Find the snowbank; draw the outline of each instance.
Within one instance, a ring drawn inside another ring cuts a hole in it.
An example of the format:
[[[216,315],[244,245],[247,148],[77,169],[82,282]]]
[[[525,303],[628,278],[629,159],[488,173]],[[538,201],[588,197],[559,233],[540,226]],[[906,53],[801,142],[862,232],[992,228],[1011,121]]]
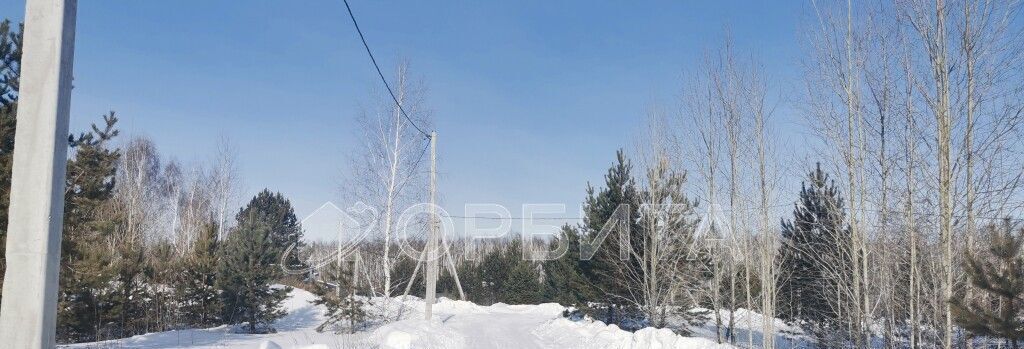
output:
[[[408,319],[383,326],[372,333],[369,342],[378,344],[384,349],[440,348],[468,348],[466,335],[449,326],[444,326],[440,321],[428,321],[424,319]]]
[[[635,332],[624,331],[615,325],[607,325],[599,321],[573,321],[562,318],[552,320],[535,330],[534,334],[560,347],[567,348],[596,348],[619,349],[647,348],[658,349],[687,349],[710,348],[732,348],[732,346],[718,344],[710,339],[680,336],[667,329],[645,328]]]
[[[674,349],[731,348],[726,345],[718,345],[708,339],[679,336],[669,330],[648,328],[635,332],[628,332],[615,326],[589,320],[573,321],[560,317],[565,307],[553,303],[534,305],[518,305],[498,304],[483,306],[468,302],[441,298],[433,308],[433,316],[429,321],[423,318],[423,301],[416,297],[377,298],[367,299],[367,312],[374,313],[384,312],[393,316],[401,312],[403,320],[387,323],[366,332],[350,334],[319,333],[314,330],[324,319],[324,308],[309,303],[317,297],[306,290],[293,289],[281,306],[288,314],[273,324],[278,332],[271,334],[244,334],[229,326],[152,333],[119,340],[71,345],[66,348],[248,348],[287,349],[364,348],[403,349],[516,348],[520,349],[569,348],[593,348],[624,349],[641,348]]]

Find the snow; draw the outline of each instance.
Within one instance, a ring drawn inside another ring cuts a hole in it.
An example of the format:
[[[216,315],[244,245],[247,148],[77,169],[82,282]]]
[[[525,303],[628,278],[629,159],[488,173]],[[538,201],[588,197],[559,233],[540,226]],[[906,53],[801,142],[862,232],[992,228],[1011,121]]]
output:
[[[379,298],[369,299],[368,312],[403,313],[402,320],[384,324],[356,334],[317,333],[314,329],[324,320],[324,309],[309,303],[317,297],[306,290],[293,289],[282,305],[288,314],[273,324],[278,332],[269,334],[244,334],[229,326],[151,333],[118,340],[62,346],[69,349],[90,348],[227,348],[304,349],[353,348],[408,349],[459,348],[516,348],[529,349],[560,348],[597,348],[620,349],[645,348],[676,349],[733,348],[727,345],[720,345],[709,339],[680,336],[667,329],[648,328],[633,332],[592,320],[572,321],[561,316],[565,308],[557,304],[521,305],[498,304],[483,306],[468,302],[441,298],[433,309],[433,316],[429,321],[422,317],[423,301],[415,297],[385,299]]]
[[[259,349],[282,349],[279,345],[272,341],[265,341],[261,343],[260,342]]]
[[[499,303],[491,306],[481,306],[468,302],[456,301],[443,298],[434,308],[434,317],[429,321],[423,320],[420,311],[424,303],[417,299],[404,302],[412,312],[408,319],[383,326],[375,331],[372,337],[383,338],[383,347],[390,349],[429,348],[497,348],[514,347],[527,349],[532,348],[555,348],[546,339],[536,335],[535,330],[551,320],[559,317],[564,308],[556,304],[526,305],[508,305]]]
[[[546,339],[553,347],[564,348],[614,348],[618,349],[639,348],[664,349],[713,348],[733,348],[728,345],[720,345],[709,339],[692,337],[682,337],[667,329],[657,329],[648,327],[632,333],[622,330],[615,325],[607,325],[598,321],[573,321],[563,318],[558,318],[550,321],[537,329],[534,333]]]
[[[746,344],[748,333],[755,343],[761,343],[763,338],[762,331],[764,323],[770,320],[758,312],[740,308],[732,312],[725,310],[719,310],[722,324],[723,335],[731,317],[735,316],[735,343]],[[792,348],[803,348],[809,346],[814,342],[809,336],[805,335],[802,329],[777,318],[771,318],[776,333],[775,340],[776,347],[781,349]],[[714,312],[707,309],[696,308],[689,311],[694,312],[708,312],[707,320],[698,326],[689,326],[688,330],[699,337],[708,338],[716,338],[716,322]]]

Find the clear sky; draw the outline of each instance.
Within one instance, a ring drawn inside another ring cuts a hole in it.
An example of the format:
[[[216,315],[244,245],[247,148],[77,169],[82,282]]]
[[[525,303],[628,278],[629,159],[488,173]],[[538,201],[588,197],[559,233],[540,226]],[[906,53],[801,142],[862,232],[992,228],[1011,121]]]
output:
[[[351,0],[351,5],[383,69],[391,72],[399,60],[409,60],[413,73],[425,81],[429,89],[427,104],[434,110],[441,162],[440,189],[452,214],[460,214],[463,203],[497,203],[509,206],[516,216],[522,203],[567,203],[571,215],[577,215],[587,181],[599,182],[618,148],[625,147],[642,128],[646,108],[656,102],[672,107],[683,86],[682,77],[695,67],[705,49],[716,48],[729,30],[738,51],[757,55],[783,91],[798,76],[803,42],[798,30],[810,4],[800,1],[405,1]],[[163,153],[187,162],[211,158],[218,136],[227,135],[237,147],[247,197],[265,187],[282,192],[292,199],[300,216],[338,197],[338,185],[354,142],[354,118],[360,103],[369,104],[369,91],[380,83],[339,0],[264,1],[190,0],[80,0],[71,129],[80,131],[108,110],[118,111],[125,133],[150,136]],[[24,0],[0,0],[0,16],[19,20],[23,17]],[[782,128],[792,121],[781,115]]]

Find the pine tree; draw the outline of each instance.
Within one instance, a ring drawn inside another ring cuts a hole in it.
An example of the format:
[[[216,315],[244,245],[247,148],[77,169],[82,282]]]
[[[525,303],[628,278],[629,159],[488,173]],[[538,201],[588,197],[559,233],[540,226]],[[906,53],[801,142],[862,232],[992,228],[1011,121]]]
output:
[[[264,189],[253,198],[236,216],[236,220],[249,219],[255,219],[261,221],[270,229],[269,238],[271,242],[275,261],[280,262],[283,255],[289,247],[293,248],[292,252],[288,255],[285,261],[289,268],[297,269],[303,267],[303,263],[299,260],[297,252],[301,242],[302,230],[299,221],[289,200],[280,193],[272,193],[269,189]]]
[[[159,158],[151,141],[135,137],[127,143],[117,164],[116,185],[113,196],[103,208],[100,217],[104,225],[100,230],[110,258],[105,272],[114,280],[107,287],[109,305],[101,315],[109,319],[102,321],[106,333],[117,338],[143,333],[150,329],[146,315],[153,300],[167,296],[166,292],[150,286],[166,280],[161,280],[163,275],[154,275],[154,263],[148,262],[149,258],[159,258],[158,254],[162,252],[170,255],[169,249],[162,250],[147,234],[147,224],[152,216],[144,206],[152,198],[150,194],[159,173]],[[73,143],[91,142],[87,133],[76,140],[72,139]],[[95,126],[94,133],[100,132]]]
[[[628,280],[629,299],[640,307],[639,312],[651,324],[657,327],[666,327],[670,305],[673,301],[669,295],[675,291],[675,284],[681,282],[695,282],[700,265],[690,260],[696,227],[700,219],[695,214],[696,201],[686,197],[685,186],[687,179],[685,171],[674,171],[665,157],[659,157],[647,170],[646,180],[638,195],[639,200],[637,229],[630,233],[632,254],[627,267],[632,269],[634,274],[622,275],[624,280]],[[694,320],[684,315],[684,321]]]
[[[528,261],[517,261],[508,273],[507,280],[504,281],[502,287],[502,302],[509,304],[535,304],[540,302],[541,298],[541,288],[536,271]]]
[[[112,321],[106,321],[103,317],[109,307],[107,287],[113,280],[109,267],[113,261],[104,241],[115,223],[101,214],[113,195],[117,162],[120,158],[120,150],[109,147],[110,141],[119,134],[116,125],[118,120],[113,112],[103,117],[104,123],[103,129],[93,124],[92,132],[69,137],[70,145],[74,153],[73,158],[68,161],[63,236],[61,246],[61,264],[57,337],[63,342],[97,340],[103,325]]]
[[[560,243],[565,243],[568,252],[558,258],[544,263],[544,270],[549,276],[545,278],[544,291],[545,300],[559,303],[566,306],[585,307],[590,299],[594,299],[594,290],[589,281],[585,278],[579,261],[580,237],[577,229],[568,225],[563,225],[559,237],[551,242],[552,250]]]
[[[276,261],[279,251],[273,241],[271,226],[264,217],[260,217],[255,211],[247,215],[239,217],[236,227],[225,243],[218,269],[218,280],[223,307],[222,316],[228,322],[234,324],[247,323],[247,330],[252,333],[272,330],[269,326],[272,322],[286,314],[279,306],[290,290],[286,288],[273,288],[270,284],[282,274]]]
[[[491,304],[503,301],[503,293],[505,281],[508,279],[508,274],[514,265],[508,262],[507,255],[503,249],[495,249],[484,255],[479,268],[479,272],[484,304]]]
[[[113,321],[107,330],[116,338],[122,338],[145,332],[145,308],[143,302],[151,298],[145,276],[152,271],[146,263],[147,249],[142,243],[122,243],[114,246],[112,259],[107,270],[114,278],[113,291],[109,298],[110,306],[106,311],[106,316],[110,317]],[[115,223],[121,226],[126,225],[123,221]]]
[[[464,261],[456,266],[461,285],[468,301],[480,304],[484,302],[484,296],[479,266],[472,261]],[[457,294],[458,290],[455,287],[453,278],[449,273],[445,272],[446,278],[445,287],[445,291],[451,294]]]
[[[1024,229],[1015,230],[1008,219],[1001,224],[986,227],[990,241],[987,251],[988,256],[977,256],[968,251],[965,268],[974,289],[989,295],[991,297],[973,297],[970,302],[961,297],[951,300],[954,319],[959,326],[978,335],[996,337],[1006,339],[1014,349],[1019,347],[1018,342],[1024,338],[1024,321],[1021,317],[1024,305],[1024,258],[1020,255],[1024,244]]]
[[[151,243],[146,249],[146,254],[144,258],[146,266],[142,284],[145,292],[142,306],[145,312],[144,321],[139,328],[146,332],[161,332],[177,328],[182,321],[179,311],[182,307],[180,300],[176,295],[180,284],[177,282],[182,274],[180,259],[174,248],[173,244],[166,238],[160,238]]]
[[[631,174],[632,166],[622,150],[616,152],[616,163],[610,168],[605,176],[605,187],[597,190],[588,184],[587,197],[584,203],[584,222],[582,228],[589,241],[595,241],[606,225],[614,224],[613,229],[598,248],[592,260],[582,262],[581,266],[585,276],[602,295],[603,314],[596,313],[597,309],[590,314],[609,323],[618,323],[631,305],[624,300],[629,299],[628,278],[624,274],[641,275],[640,266],[636,257],[642,255],[642,251],[635,251],[643,246],[633,243],[639,240],[642,233],[638,224],[638,193],[635,182]],[[631,243],[632,252],[625,263],[620,259],[621,242],[620,236],[625,228],[629,229],[628,239]],[[620,216],[615,216],[615,212],[621,207],[626,211]]]
[[[441,262],[439,274],[436,289],[438,296],[445,297],[451,299],[459,299],[460,295],[454,277],[446,265],[447,262]],[[470,292],[468,283],[475,282],[475,276],[470,263],[461,263],[456,266],[458,274],[460,278],[460,283],[468,300],[470,296]],[[465,268],[468,264],[470,268]]]
[[[782,244],[780,253],[782,260],[780,271],[782,279],[779,285],[779,313],[786,319],[811,321],[820,326],[835,326],[840,319],[835,310],[835,300],[838,294],[837,283],[852,277],[853,258],[850,248],[851,232],[845,220],[844,203],[841,194],[834,183],[818,164],[802,185],[799,200],[794,209],[793,219],[782,221]]]
[[[14,140],[16,127],[17,95],[20,78],[20,64],[22,44],[22,31],[20,26],[16,30],[12,30],[12,23],[5,19],[0,24],[0,246],[6,246],[7,220],[13,161]],[[0,276],[5,272],[6,266],[4,256],[6,251],[0,247]],[[2,280],[0,280],[0,289],[2,289]]]
[[[217,239],[218,228],[217,223],[212,221],[205,225],[194,245],[191,254],[184,259],[180,268],[178,285],[175,289],[178,298],[181,303],[180,308],[184,316],[183,320],[188,326],[201,327],[218,324],[221,318],[222,305],[218,294],[217,273],[219,258],[220,243]]]
[[[392,273],[395,284],[395,289],[403,292],[408,286],[410,295],[422,297],[425,295],[425,284],[423,280],[423,270],[418,271],[417,279],[412,279],[413,273],[416,267],[417,261],[411,258],[407,258],[403,257],[398,259],[394,265]],[[411,282],[411,286],[407,285]]]
[[[353,281],[351,268],[346,268],[344,262],[340,264],[335,262],[328,265],[328,269],[325,274],[327,283],[333,284],[333,288],[322,283],[314,283],[314,293],[320,296],[311,303],[322,306],[326,309],[326,320],[315,329],[319,332],[323,332],[326,328],[331,328],[336,334],[347,328],[349,333],[355,333],[365,322],[368,316],[364,309],[365,303],[356,293],[356,286]]]

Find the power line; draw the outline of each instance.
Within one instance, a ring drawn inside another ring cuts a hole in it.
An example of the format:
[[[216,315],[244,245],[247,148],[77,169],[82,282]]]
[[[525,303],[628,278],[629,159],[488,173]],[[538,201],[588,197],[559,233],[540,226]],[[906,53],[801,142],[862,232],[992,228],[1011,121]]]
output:
[[[418,167],[424,157],[425,154],[430,145],[430,143],[429,142],[424,145],[424,146],[412,167],[410,168],[414,169]]]
[[[444,217],[451,218],[470,219],[493,220],[524,220],[528,219],[541,220],[581,220],[585,217],[500,217],[478,216],[470,216],[448,215],[443,215]]]
[[[540,220],[582,220],[586,217],[517,217],[485,216],[472,216],[450,215],[443,215],[443,217],[449,218],[468,219],[491,220],[525,220],[529,219]],[[865,208],[844,208],[844,211],[855,211],[862,212],[881,213],[885,210]],[[1014,220],[1019,220],[1024,218],[1002,217],[993,217],[977,216],[974,218],[986,220],[1001,220],[1007,218]],[[938,213],[926,212],[916,212],[914,216],[941,216]],[[775,208],[784,207],[796,204],[797,203],[783,203],[768,206],[767,208]],[[739,211],[743,211],[752,210],[749,208],[743,208],[741,209],[719,209],[720,212]],[[967,217],[966,215],[953,215],[953,218],[963,219]],[[900,211],[890,211],[894,215],[899,215]]]
[[[414,169],[418,168],[424,157],[428,148],[430,147],[430,142],[426,142],[423,148],[413,164],[410,168]],[[400,192],[404,188],[407,183],[409,183],[408,179],[401,182],[398,186],[397,191]]]
[[[383,74],[360,28],[347,0],[343,0],[346,8],[350,17],[366,51],[378,74],[390,95],[396,106],[399,108],[400,112],[413,127],[427,138],[431,136],[418,126],[409,116],[405,111]]]

